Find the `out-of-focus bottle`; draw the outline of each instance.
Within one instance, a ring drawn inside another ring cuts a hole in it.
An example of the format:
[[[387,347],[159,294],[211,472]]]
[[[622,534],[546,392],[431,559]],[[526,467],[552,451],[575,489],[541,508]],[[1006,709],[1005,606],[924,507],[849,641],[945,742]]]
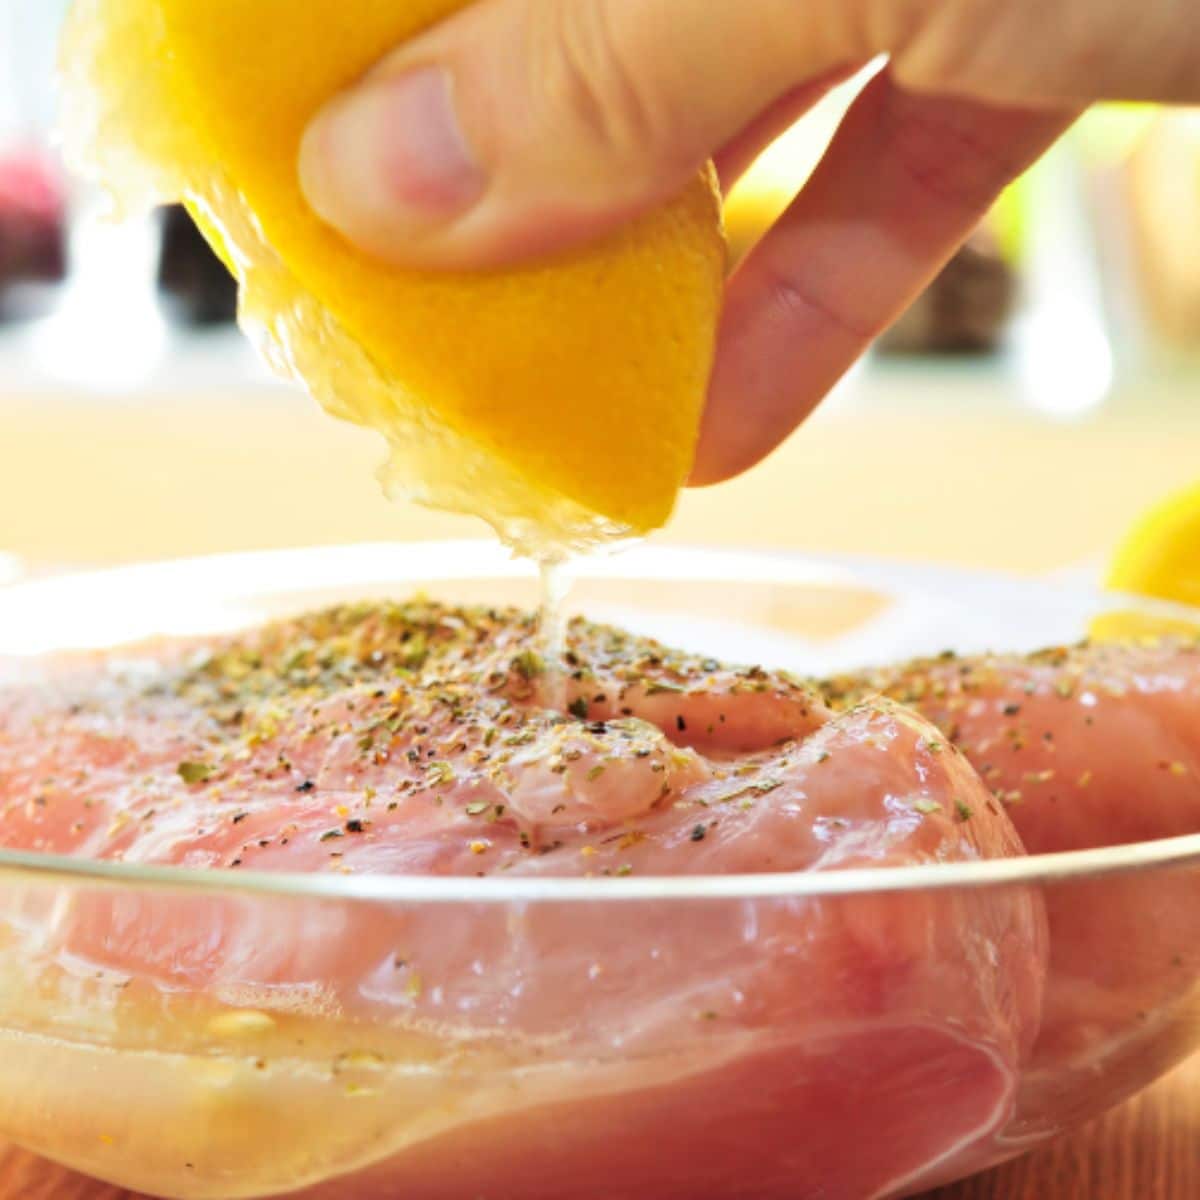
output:
[[[174,206],[166,211],[163,226],[163,237],[159,271],[159,285],[172,302],[173,311],[184,324],[202,327],[229,324],[236,319],[238,297],[236,282],[202,235],[184,207]]]
[[[52,74],[47,57],[59,16],[57,0],[0,0],[0,321],[36,315],[49,307],[49,286],[62,280],[66,269],[66,201],[62,173],[48,146],[52,111]]]
[[[50,159],[35,149],[13,150],[0,153],[0,321],[27,318],[46,311],[51,303],[47,286],[61,282],[66,270],[66,208],[61,176]]]

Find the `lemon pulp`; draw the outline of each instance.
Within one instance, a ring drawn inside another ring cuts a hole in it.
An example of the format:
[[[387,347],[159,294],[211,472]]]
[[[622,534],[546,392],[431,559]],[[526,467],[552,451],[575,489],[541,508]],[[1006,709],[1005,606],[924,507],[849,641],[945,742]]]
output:
[[[387,488],[438,507],[483,516],[515,549],[548,560],[665,524],[690,466],[710,367],[725,259],[718,198],[710,169],[673,202],[579,253],[520,270],[441,274],[396,270],[357,251],[311,213],[301,194],[296,163],[302,133],[317,110],[403,40],[465,5],[466,0],[362,0],[351,7],[334,0],[76,0],[63,38],[64,136],[71,161],[101,181],[124,211],[182,199],[240,281],[242,321],[274,369],[303,383],[329,412],[384,434],[391,451],[382,475]]]

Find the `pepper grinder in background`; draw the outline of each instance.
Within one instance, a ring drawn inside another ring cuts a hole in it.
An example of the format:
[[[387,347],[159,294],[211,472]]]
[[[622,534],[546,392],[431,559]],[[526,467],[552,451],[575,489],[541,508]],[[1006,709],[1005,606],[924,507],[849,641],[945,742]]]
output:
[[[877,347],[881,354],[988,354],[1000,349],[1015,310],[1018,291],[1016,267],[1002,254],[1000,242],[990,221],[985,221],[900,319],[879,340]]]

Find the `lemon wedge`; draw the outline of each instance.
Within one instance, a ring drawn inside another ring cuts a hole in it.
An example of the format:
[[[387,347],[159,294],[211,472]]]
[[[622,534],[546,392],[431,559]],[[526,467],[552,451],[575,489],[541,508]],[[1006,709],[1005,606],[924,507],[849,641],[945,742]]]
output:
[[[1200,483],[1168,497],[1140,517],[1116,551],[1106,582],[1110,589],[1200,607]],[[1107,614],[1097,619],[1090,632],[1098,640],[1125,640],[1169,635],[1200,636],[1200,621],[1124,611]]]
[[[579,253],[515,271],[445,274],[398,270],[357,251],[316,217],[302,198],[296,165],[302,133],[315,112],[395,46],[466,4],[462,0],[191,0],[76,0],[63,37],[64,136],[70,160],[102,183],[124,211],[182,199],[240,282],[243,323],[276,370],[303,383],[331,413],[383,433],[392,452],[383,476],[389,487],[435,506],[482,515],[516,548],[544,558],[659,527],[667,520],[691,465],[711,361],[725,262],[719,198],[711,169],[704,172],[672,203]]]

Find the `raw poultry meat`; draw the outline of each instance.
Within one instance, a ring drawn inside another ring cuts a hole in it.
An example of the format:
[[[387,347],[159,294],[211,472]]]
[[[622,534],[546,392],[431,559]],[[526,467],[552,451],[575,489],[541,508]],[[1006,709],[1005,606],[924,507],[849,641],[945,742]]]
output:
[[[244,1086],[146,1064],[127,1080],[127,1122],[76,1164],[127,1185],[173,1196],[345,1195],[382,1196],[745,1196],[856,1200],[909,1190],[944,1164],[983,1165],[1012,1115],[1020,1074],[1038,1030],[1047,950],[1042,897],[1036,889],[911,891],[854,896],[376,904],[369,911],[333,901],[267,906],[262,897],[93,889],[68,897],[12,887],[5,897],[13,956],[35,943],[44,993],[115,977],[140,1046],[194,1044],[246,1010],[256,1028]],[[573,624],[561,673],[539,658],[532,620],[516,613],[418,603],[334,609],[213,644],[172,647],[50,667],[42,680],[0,693],[0,846],[123,862],[243,871],[532,879],[589,876],[618,896],[624,878],[797,872],[970,861],[1022,853],[1009,813],[934,726],[891,701],[870,699],[835,713],[813,691],[781,673],[734,669],[582,621]],[[2,1058],[0,1132],[35,1143],[24,1108],[67,1107],[79,1122],[128,1068],[26,1043]],[[299,1073],[285,1032],[301,1028],[339,1049],[325,1074]],[[375,1079],[351,1124],[330,1116],[348,1064]],[[277,1138],[248,1139],[267,1113],[304,1153],[281,1153]],[[179,1132],[170,1141],[137,1133],[153,1112]]]
[[[965,753],[997,800],[1005,806],[1030,854],[1093,849],[1200,833],[1200,643],[1167,639],[1132,645],[1096,645],[1053,649],[1027,657],[939,658],[828,681],[821,689],[835,707],[852,706],[868,696],[886,695],[922,713]],[[1148,1083],[1190,1051],[1200,1003],[1200,876],[1193,868],[1109,877],[1045,889],[1052,949],[1041,1035],[1022,1086],[1021,1116],[1007,1136],[1017,1145],[1092,1115]]]

